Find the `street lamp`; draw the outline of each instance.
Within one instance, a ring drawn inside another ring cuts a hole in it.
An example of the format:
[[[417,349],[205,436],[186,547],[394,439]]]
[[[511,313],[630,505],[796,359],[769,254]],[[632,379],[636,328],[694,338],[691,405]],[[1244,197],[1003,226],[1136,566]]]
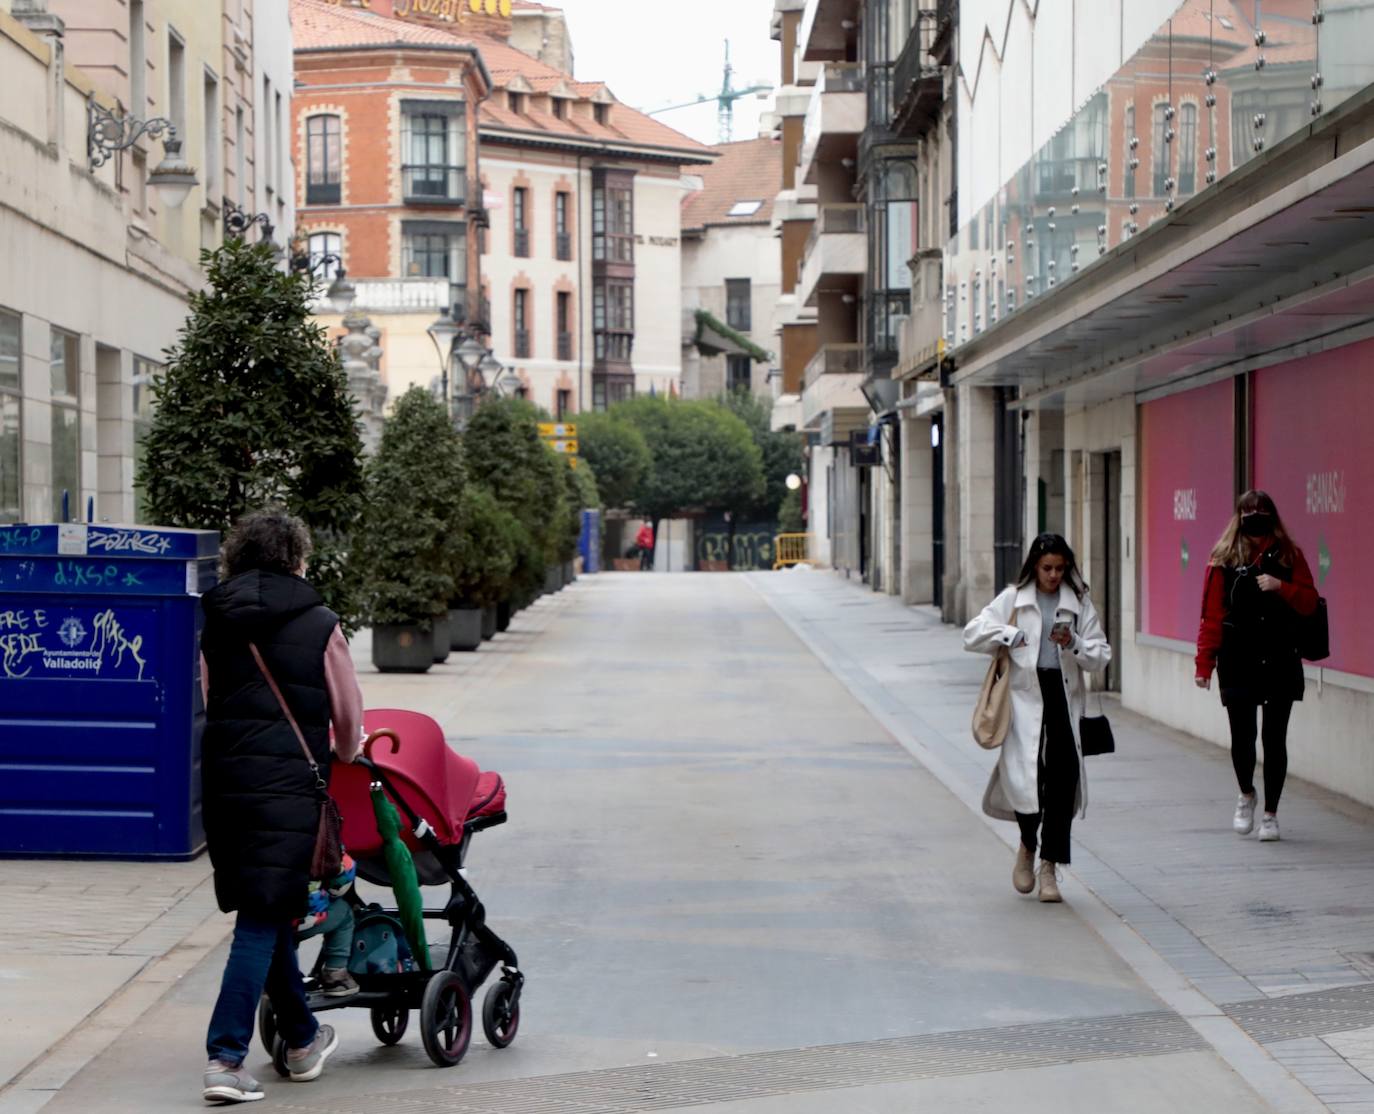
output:
[[[228,238],[242,238],[253,225],[261,225],[260,240],[272,242],[274,227],[267,212],[251,214],[225,196],[222,203],[224,235]]]
[[[326,274],[331,263],[335,268],[334,277],[327,290],[325,295],[334,310],[341,315],[347,313],[356,300],[356,287],[347,277],[341,256],[335,253],[323,253],[314,258],[301,246],[302,241],[298,238],[292,242],[293,251],[290,266],[293,272],[310,275],[315,283],[321,280],[315,279],[316,273]]]
[[[166,116],[141,120],[131,115],[118,116],[99,104],[92,93],[88,98],[88,158],[92,171],[104,165],[114,153],[130,148],[144,135],[154,138],[164,135],[164,157],[148,177],[148,184],[154,187],[170,208],[179,208],[197,182],[196,174],[181,154],[181,145],[175,125]]]
[[[441,312],[439,317],[426,330],[435,347],[439,358],[441,370],[441,388],[446,412],[450,412],[449,371],[455,339],[461,330],[451,317],[449,310],[446,306]]]

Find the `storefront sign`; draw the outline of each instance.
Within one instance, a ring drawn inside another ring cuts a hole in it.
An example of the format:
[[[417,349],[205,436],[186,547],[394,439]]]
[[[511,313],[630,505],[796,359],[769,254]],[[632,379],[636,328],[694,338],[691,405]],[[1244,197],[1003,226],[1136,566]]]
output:
[[[1320,591],[1328,602],[1331,655],[1321,666],[1374,678],[1374,599],[1365,583],[1364,562],[1374,540],[1374,529],[1364,508],[1374,505],[1374,439],[1370,435],[1370,420],[1374,413],[1374,341],[1367,341],[1255,372],[1253,380],[1255,485],[1273,496],[1286,527],[1304,553]]]
[[[1234,435],[1233,383],[1227,381],[1144,404],[1140,408],[1142,517],[1140,630],[1145,633],[1187,641],[1196,640],[1205,569],[1210,551],[1233,512]]]

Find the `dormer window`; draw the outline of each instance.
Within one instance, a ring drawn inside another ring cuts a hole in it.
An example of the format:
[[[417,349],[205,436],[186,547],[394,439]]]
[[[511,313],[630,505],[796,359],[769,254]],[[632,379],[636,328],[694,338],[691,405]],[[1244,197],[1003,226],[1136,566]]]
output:
[[[551,101],[553,117],[560,119],[566,119],[567,113],[567,106],[565,98],[555,97]]]
[[[507,91],[507,102],[509,110],[513,113],[518,114],[523,114],[525,109],[524,96],[521,92]]]
[[[595,122],[600,125],[608,125],[609,121],[609,105],[601,103],[595,103],[593,109]]]

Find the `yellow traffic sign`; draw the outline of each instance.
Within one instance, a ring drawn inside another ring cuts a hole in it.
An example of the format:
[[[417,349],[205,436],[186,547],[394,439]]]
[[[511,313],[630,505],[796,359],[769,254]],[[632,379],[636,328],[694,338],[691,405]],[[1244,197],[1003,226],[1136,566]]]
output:
[[[578,442],[574,439],[569,440],[554,440],[549,442],[555,452],[575,455],[578,450]]]
[[[575,423],[539,423],[539,433],[542,439],[559,439],[576,438],[577,432]]]

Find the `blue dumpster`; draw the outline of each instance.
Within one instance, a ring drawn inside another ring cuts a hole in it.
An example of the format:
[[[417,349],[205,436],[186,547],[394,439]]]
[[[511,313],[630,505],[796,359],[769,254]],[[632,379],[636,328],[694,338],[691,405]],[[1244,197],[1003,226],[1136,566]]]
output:
[[[216,584],[219,534],[209,531],[75,524],[0,526],[0,854],[105,856],[127,858],[190,858],[204,846],[199,771],[204,712],[199,685],[200,595]]]
[[[601,556],[601,511],[593,509],[584,509],[582,513],[582,526],[578,546],[579,552],[583,559],[583,573],[588,574],[600,572]]]

